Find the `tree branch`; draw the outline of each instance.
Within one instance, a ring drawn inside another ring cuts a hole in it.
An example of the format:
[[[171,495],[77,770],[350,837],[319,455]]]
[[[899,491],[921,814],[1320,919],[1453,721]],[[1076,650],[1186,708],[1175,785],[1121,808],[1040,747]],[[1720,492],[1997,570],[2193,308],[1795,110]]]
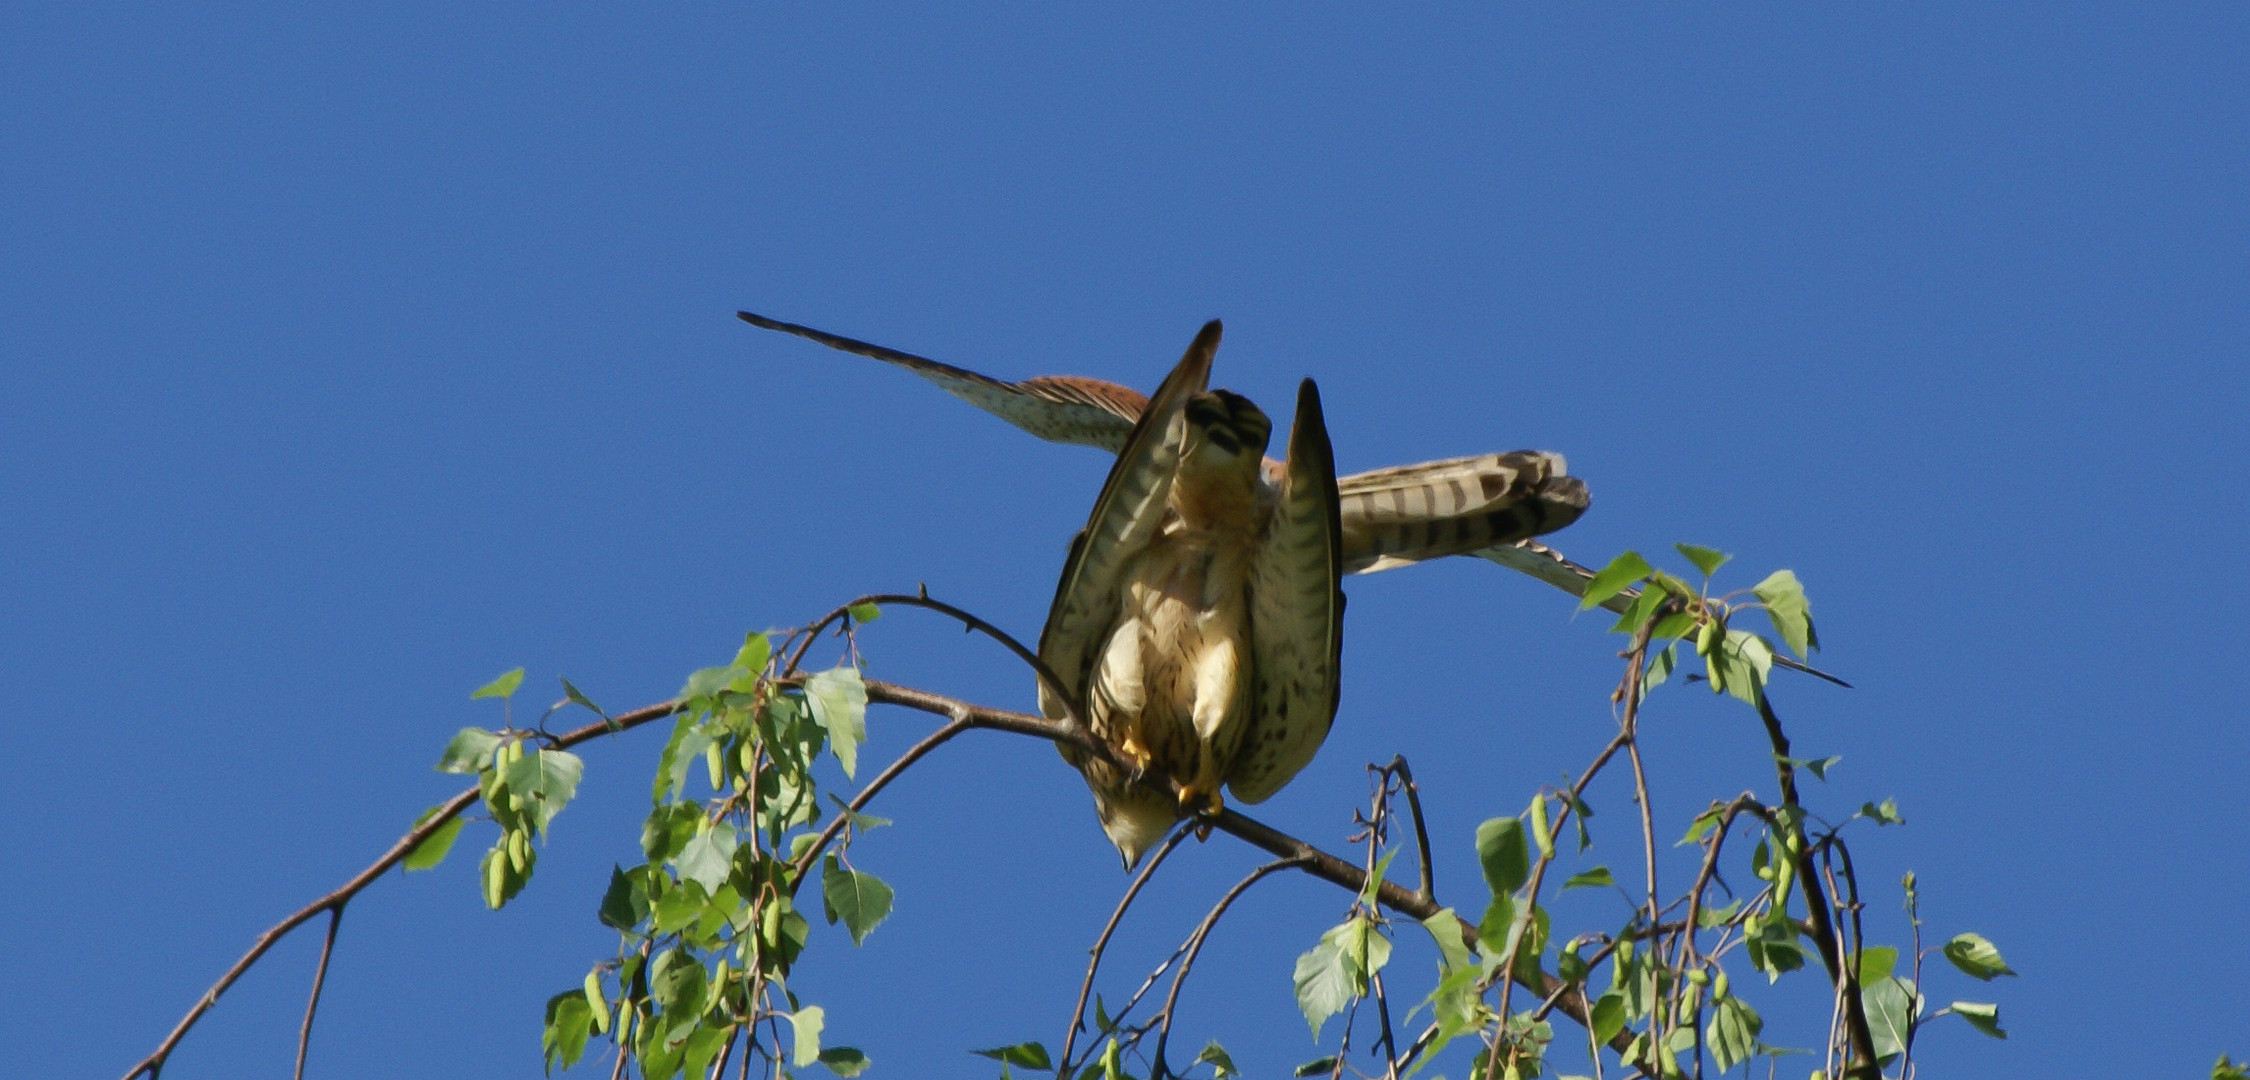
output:
[[[1191,831],[1184,825],[1176,829],[1152,855],[1125,891],[1091,949],[1089,962],[1059,1056],[1058,1077],[1073,1075],[1071,1059],[1077,1037],[1084,1025],[1084,1013],[1094,980],[1108,943],[1125,912],[1157,868]]]
[[[303,1080],[305,1062],[309,1045],[309,1038],[344,907],[340,901],[329,910],[330,919],[301,1027],[293,1076],[295,1080]]]
[[[1152,1075],[1162,1077],[1170,1074],[1165,1059],[1165,1052],[1179,994],[1201,948],[1219,919],[1236,900],[1252,886],[1270,874],[1290,867],[1301,861],[1301,857],[1288,857],[1262,865],[1236,883],[1209,911],[1192,934],[1161,1011],[1162,1020],[1153,1061]]]

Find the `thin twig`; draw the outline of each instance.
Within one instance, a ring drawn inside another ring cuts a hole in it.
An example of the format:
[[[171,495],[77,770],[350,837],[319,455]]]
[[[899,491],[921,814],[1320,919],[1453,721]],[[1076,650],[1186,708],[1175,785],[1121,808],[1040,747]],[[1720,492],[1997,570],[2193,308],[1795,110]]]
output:
[[[1084,1013],[1094,980],[1108,943],[1124,914],[1142,888],[1166,858],[1192,830],[1184,824],[1175,830],[1152,855],[1124,892],[1091,949],[1087,968],[1059,1057],[1058,1076],[1071,1076],[1072,1058],[1076,1038],[1084,1026]]]
[[[304,1069],[313,1021],[322,991],[345,903],[339,901],[330,911],[330,918],[301,1027],[293,1076],[295,1080],[303,1080]]]
[[[1433,863],[1425,818],[1419,799],[1418,786],[1414,781],[1404,755],[1394,755],[1392,761],[1382,768],[1400,778],[1402,792],[1406,795],[1415,832],[1418,863],[1418,890],[1425,899],[1435,903],[1433,875]]]
[[[1198,953],[1219,919],[1237,898],[1263,878],[1275,872],[1297,865],[1303,859],[1291,856],[1261,865],[1238,882],[1211,908],[1192,934],[1160,1014],[1162,1019],[1153,1061],[1153,1075],[1162,1076],[1169,1074],[1165,1053],[1179,995]]]
[[[979,617],[953,605],[923,595],[887,594],[865,594],[846,603],[807,628],[805,639],[782,670],[783,677],[794,675],[805,652],[826,626],[849,613],[851,608],[863,604],[910,606],[938,612],[959,620],[971,631],[980,632],[1000,643],[1032,669],[1036,677],[1065,708],[1067,719],[1081,729],[1085,729],[1084,713],[1074,695],[1067,691],[1059,677],[1043,659],[1011,635]]]

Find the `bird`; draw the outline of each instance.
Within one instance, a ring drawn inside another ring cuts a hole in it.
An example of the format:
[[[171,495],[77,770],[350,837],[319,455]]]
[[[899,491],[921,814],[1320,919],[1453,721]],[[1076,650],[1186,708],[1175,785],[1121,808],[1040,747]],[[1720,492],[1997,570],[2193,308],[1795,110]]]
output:
[[[1373,470],[1338,478],[1345,574],[1371,573],[1444,556],[1480,554],[1572,592],[1582,591],[1590,572],[1531,540],[1566,527],[1586,512],[1590,497],[1584,482],[1568,474],[1565,457],[1549,451],[1522,450],[1464,456]],[[836,349],[892,363],[1044,440],[1120,451],[1151,399],[1125,385],[1080,375],[1042,375],[1011,382],[910,353],[741,310],[737,316],[749,324],[798,336]],[[1277,482],[1283,463],[1267,458],[1261,465],[1268,482]]]
[[[1556,453],[1528,450],[1445,459],[1337,477],[1315,382],[1302,382],[1285,459],[1264,457],[1273,426],[1264,413],[1240,394],[1206,387],[1221,328],[1208,323],[1153,395],[1084,375],[1044,375],[1013,382],[851,338],[741,310],[745,322],[895,364],[1045,440],[1100,447],[1117,454],[1088,523],[1074,538],[1037,651],[1057,684],[1039,683],[1040,710],[1051,719],[1079,718],[1112,755],[1097,755],[1063,741],[1057,746],[1090,784],[1101,825],[1128,869],[1182,817],[1214,813],[1221,788],[1251,805],[1274,794],[1312,760],[1332,724],[1339,698],[1343,575],[1388,569],[1446,555],[1507,553],[1503,561],[1555,583],[1579,568],[1540,547],[1527,561],[1517,544],[1575,522],[1588,506],[1587,490]],[[1151,772],[1173,780],[1177,795],[1148,782]]]
[[[1040,710],[1052,720],[1078,715],[1125,766],[1067,743],[1057,745],[1090,785],[1101,825],[1128,869],[1182,817],[1217,812],[1222,785],[1243,803],[1259,803],[1309,763],[1329,730],[1337,706],[1343,614],[1341,521],[1333,458],[1315,382],[1302,381],[1285,460],[1269,475],[1263,458],[1273,427],[1265,413],[1239,393],[1206,388],[1222,325],[1206,323],[1127,434],[1084,528],[1074,538],[1036,651],[1059,685],[1040,685]],[[1143,781],[1153,773],[1173,780],[1178,795]]]

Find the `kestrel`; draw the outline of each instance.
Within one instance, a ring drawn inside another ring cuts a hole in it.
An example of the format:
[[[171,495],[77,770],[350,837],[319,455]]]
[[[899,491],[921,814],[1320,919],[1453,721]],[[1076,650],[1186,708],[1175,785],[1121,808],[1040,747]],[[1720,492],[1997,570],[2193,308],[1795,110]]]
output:
[[[1570,524],[1586,509],[1587,492],[1558,455],[1534,450],[1486,454],[1376,470],[1337,480],[1315,385],[1302,383],[1286,461],[1263,458],[1272,424],[1256,406],[1230,391],[1205,389],[1220,325],[1208,324],[1152,398],[1115,383],[1077,376],[1039,376],[1011,383],[918,356],[741,311],[744,321],[896,364],[1044,439],[1107,448],[1118,455],[1085,529],[1074,539],[1038,653],[1083,707],[1093,734],[1140,768],[1174,778],[1182,789],[1175,801],[1102,760],[1065,748],[1092,788],[1101,823],[1129,867],[1183,815],[1216,809],[1221,785],[1245,803],[1272,795],[1309,762],[1326,736],[1337,702],[1343,575],[1385,569],[1443,555],[1481,553],[1555,583],[1581,569],[1535,544],[1530,551],[1511,546]],[[1056,719],[1068,712],[1053,692],[1040,686],[1041,711]]]
[[[1074,539],[1039,645],[1039,654],[1083,709],[1091,733],[1135,766],[1129,773],[1073,747],[1062,751],[1088,780],[1103,828],[1129,867],[1184,814],[1216,810],[1222,784],[1243,802],[1262,802],[1308,763],[1325,737],[1336,708],[1343,604],[1341,523],[1332,455],[1314,382],[1302,382],[1285,463],[1270,477],[1262,462],[1272,424],[1259,408],[1233,391],[1205,389],[1221,326],[1216,320],[1205,326],[1132,426],[1083,530]],[[1058,720],[1070,712],[1062,696],[1041,685],[1041,711]],[[1179,782],[1177,800],[1137,781],[1150,770]]]

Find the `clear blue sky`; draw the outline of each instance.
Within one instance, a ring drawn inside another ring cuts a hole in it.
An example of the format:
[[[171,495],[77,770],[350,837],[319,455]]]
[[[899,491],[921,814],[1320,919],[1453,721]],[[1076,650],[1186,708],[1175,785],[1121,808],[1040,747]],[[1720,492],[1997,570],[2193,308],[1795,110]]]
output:
[[[467,690],[520,663],[538,700],[563,676],[616,707],[658,701],[753,628],[798,622],[857,592],[917,584],[1031,637],[1106,464],[1097,451],[1038,443],[897,371],[739,324],[741,306],[1013,376],[1068,370],[1150,386],[1205,318],[1227,319],[1217,379],[1275,407],[1302,375],[1319,379],[1345,470],[1518,446],[1562,450],[1593,490],[1593,510],[1555,543],[1586,561],[1688,539],[1737,553],[1734,584],[1795,567],[1848,692],[1788,677],[1775,690],[1805,756],[1844,757],[1814,798],[1832,811],[1895,795],[1910,825],[1861,838],[1872,920],[1895,939],[1897,874],[1918,871],[1932,932],[1984,931],[2024,976],[1986,988],[1940,971],[1933,995],[1999,999],[2008,1043],[1946,1026],[1921,1045],[1927,1076],[2198,1075],[2221,1050],[2250,1055],[2244,706],[2250,285],[2250,10],[2238,5],[1853,7],[1745,12],[1145,7],[1102,14],[1020,7],[796,13],[718,5],[625,11],[461,5],[196,9],[80,4],[0,15],[0,677],[11,719],[0,801],[0,944],[19,992],[0,1027],[21,1076],[113,1076],[150,1047],[260,928],[361,865],[456,782],[428,768],[453,729],[500,719]],[[798,987],[888,1076],[989,1076],[968,1047],[1058,1035],[1087,945],[1123,882],[1078,781],[1046,747],[995,736],[950,747],[875,808],[900,822],[854,851],[899,888],[898,912],[859,949],[824,927]],[[1351,580],[1344,705],[1323,756],[1259,816],[1335,847],[1365,789],[1361,764],[1404,752],[1429,790],[1445,902],[1479,907],[1470,832],[1589,757],[1607,734],[1615,642],[1556,593],[1491,565],[1458,560]],[[588,777],[518,904],[485,912],[469,858],[376,887],[349,910],[313,1055],[316,1076],[535,1076],[540,1005],[613,944],[592,913],[611,862],[632,859],[657,735],[588,747]],[[1188,996],[1182,1038],[1221,1037],[1261,1076],[1314,1055],[1290,997],[1289,967],[1346,898],[1293,879],[1262,886],[1224,926]],[[1672,835],[1706,799],[1772,784],[1747,713],[1683,687],[1651,699],[1658,810]],[[166,1078],[281,1074],[318,940],[282,945],[184,1045]],[[992,647],[902,612],[867,638],[873,674],[1022,708],[1031,682]],[[1221,836],[1184,853],[1118,948],[1128,985],[1257,854]],[[1615,785],[1597,792],[1597,837],[1628,863],[1630,805]],[[874,751],[899,748],[931,721],[879,711]],[[1779,1007],[1769,1038],[1809,1046],[1818,1036]],[[1417,940],[1394,961],[1407,986],[1430,964]]]

